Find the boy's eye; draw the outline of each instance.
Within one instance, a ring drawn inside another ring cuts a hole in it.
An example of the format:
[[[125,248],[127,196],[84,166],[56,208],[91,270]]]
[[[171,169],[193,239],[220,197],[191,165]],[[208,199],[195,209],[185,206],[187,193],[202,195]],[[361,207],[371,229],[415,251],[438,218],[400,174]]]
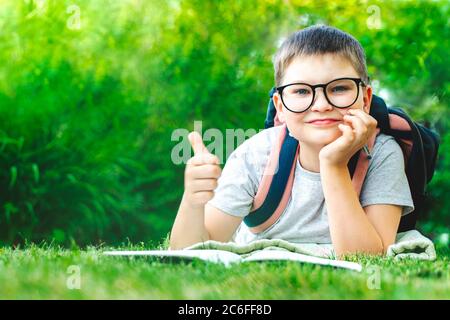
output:
[[[296,96],[306,96],[311,94],[311,89],[307,87],[303,86],[293,86],[289,88],[288,93],[289,95]]]
[[[331,92],[334,93],[346,92],[351,89],[347,86],[336,86],[331,88]]]
[[[308,89],[297,89],[295,92],[296,94],[301,95],[306,95],[310,93]]]

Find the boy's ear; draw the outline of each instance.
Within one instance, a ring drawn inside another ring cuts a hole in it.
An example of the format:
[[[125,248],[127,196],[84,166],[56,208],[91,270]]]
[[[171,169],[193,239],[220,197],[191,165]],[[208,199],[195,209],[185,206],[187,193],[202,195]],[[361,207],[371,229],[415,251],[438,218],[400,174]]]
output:
[[[373,91],[371,86],[369,85],[367,85],[366,89],[362,91],[364,92],[363,99],[364,107],[363,105],[364,110],[366,113],[370,113],[370,108],[372,99]]]
[[[285,115],[283,110],[283,106],[280,95],[279,96],[278,92],[275,92],[272,97],[274,105],[276,109],[278,118],[280,122],[285,123]]]

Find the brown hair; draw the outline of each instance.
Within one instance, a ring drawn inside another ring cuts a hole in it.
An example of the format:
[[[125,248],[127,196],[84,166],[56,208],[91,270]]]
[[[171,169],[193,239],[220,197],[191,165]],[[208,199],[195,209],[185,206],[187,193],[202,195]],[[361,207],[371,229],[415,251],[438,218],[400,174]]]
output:
[[[341,55],[349,60],[363,81],[368,84],[369,80],[366,63],[366,59],[363,47],[353,36],[336,28],[322,25],[314,25],[291,34],[282,44],[275,55],[273,61],[275,72],[275,80],[276,86],[281,86],[285,72],[287,68],[294,58],[304,55],[317,55],[329,53],[333,53]]]

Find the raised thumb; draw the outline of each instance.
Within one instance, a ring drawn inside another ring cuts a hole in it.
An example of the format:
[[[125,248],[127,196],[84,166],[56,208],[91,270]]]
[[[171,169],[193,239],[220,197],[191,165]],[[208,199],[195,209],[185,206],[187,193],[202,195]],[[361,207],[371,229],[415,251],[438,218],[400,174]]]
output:
[[[193,149],[195,155],[203,153],[209,153],[209,152],[203,142],[201,137],[199,133],[195,131],[194,131],[190,133],[189,132],[188,138],[191,145]]]

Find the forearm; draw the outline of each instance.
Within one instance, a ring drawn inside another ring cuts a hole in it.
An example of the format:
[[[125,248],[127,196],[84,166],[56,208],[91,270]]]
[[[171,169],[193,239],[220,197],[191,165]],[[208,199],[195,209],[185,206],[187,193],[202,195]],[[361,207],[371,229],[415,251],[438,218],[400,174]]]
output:
[[[360,203],[356,192],[353,186],[349,172],[347,167],[337,167],[321,164],[320,170],[323,189],[327,210],[331,237],[335,251],[338,256],[345,254],[360,252],[360,253],[383,254],[383,244],[381,239],[377,232],[367,217]]]
[[[205,227],[204,218],[204,207],[194,207],[190,206],[183,196],[170,236],[170,249],[181,249],[196,243],[209,240],[209,235]]]

